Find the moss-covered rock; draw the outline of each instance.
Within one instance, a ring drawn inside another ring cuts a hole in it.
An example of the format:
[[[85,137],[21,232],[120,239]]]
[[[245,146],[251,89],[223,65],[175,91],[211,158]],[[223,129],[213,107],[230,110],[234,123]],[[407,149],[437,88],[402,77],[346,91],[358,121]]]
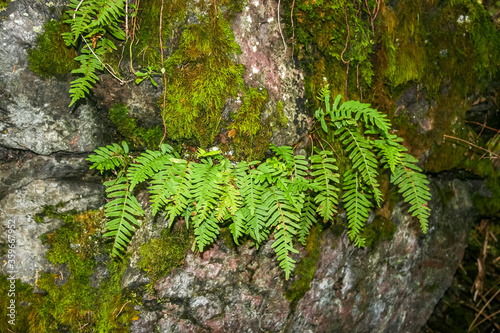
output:
[[[28,51],[29,69],[44,78],[56,77],[60,78],[74,69],[78,67],[78,63],[74,59],[77,55],[75,49],[66,46],[62,38],[61,34],[70,31],[70,27],[55,20],[50,20],[45,24],[43,33],[37,37],[37,41],[38,47]]]

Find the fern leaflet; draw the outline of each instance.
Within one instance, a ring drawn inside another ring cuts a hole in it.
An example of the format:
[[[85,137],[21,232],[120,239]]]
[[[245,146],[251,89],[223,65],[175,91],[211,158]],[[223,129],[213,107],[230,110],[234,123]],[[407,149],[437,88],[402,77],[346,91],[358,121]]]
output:
[[[394,173],[391,177],[391,182],[399,187],[399,193],[403,194],[404,201],[411,205],[409,211],[412,215],[417,217],[424,233],[426,233],[428,229],[428,218],[430,214],[430,209],[427,205],[427,201],[431,198],[429,189],[427,186],[429,183],[424,174],[421,173],[422,170],[415,164],[419,160],[408,154],[404,154],[403,161],[396,168]]]
[[[113,249],[113,254],[118,256],[125,251],[134,230],[134,226],[141,226],[135,216],[144,216],[144,212],[140,205],[129,189],[129,183],[125,175],[119,174],[116,180],[105,182],[107,197],[112,200],[105,205],[105,214],[110,219],[106,224],[108,230],[103,236],[105,237],[110,236],[115,238]]]

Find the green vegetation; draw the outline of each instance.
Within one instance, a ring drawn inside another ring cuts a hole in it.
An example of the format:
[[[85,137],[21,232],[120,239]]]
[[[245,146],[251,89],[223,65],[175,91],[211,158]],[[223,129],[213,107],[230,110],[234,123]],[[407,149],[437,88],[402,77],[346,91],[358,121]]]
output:
[[[296,277],[293,282],[289,290],[286,291],[285,296],[292,303],[292,307],[297,305],[300,300],[310,288],[310,283],[314,276],[320,256],[321,242],[320,238],[322,229],[321,225],[314,225],[311,229],[307,238],[305,247],[307,251],[307,253],[300,261],[297,265],[295,272]]]
[[[189,239],[188,230],[181,228],[177,228],[173,229],[166,229],[162,230],[161,236],[141,245],[140,253],[141,255],[141,260],[138,264],[138,267],[146,271],[150,279],[149,288],[152,289],[158,280],[168,274],[173,268],[182,266],[189,247]]]
[[[0,0],[0,12],[6,9],[11,0]]]
[[[213,142],[214,137],[220,130],[223,107],[228,97],[235,97],[243,83],[242,75],[244,71],[243,66],[234,64],[231,58],[241,52],[239,46],[235,41],[228,22],[220,17],[197,24],[188,26],[182,34],[180,46],[167,61],[168,80],[164,115],[168,136],[173,139],[196,137],[203,146]],[[163,106],[163,96],[158,103]]]
[[[28,50],[29,69],[44,78],[55,77],[60,78],[75,69],[78,65],[74,59],[77,53],[73,47],[67,47],[62,39],[61,34],[69,31],[70,27],[66,24],[62,24],[55,20],[50,20],[45,24],[43,33],[37,37],[38,48]]]
[[[151,128],[146,128],[137,126],[134,119],[127,115],[128,113],[128,107],[122,103],[117,103],[109,111],[109,115],[110,119],[116,127],[119,132],[125,139],[128,143],[135,147],[146,147],[150,149],[157,148],[163,136],[163,130],[158,126]]]
[[[124,10],[125,0],[84,1],[72,0],[69,6],[71,8],[67,12],[67,17],[63,22],[71,26],[70,31],[61,34],[67,46],[77,47],[83,44],[80,54],[74,59],[80,62],[80,68],[72,70],[71,74],[79,74],[77,79],[73,80],[71,84],[70,94],[72,98],[70,106],[89,93],[89,89],[98,81],[96,71],[106,69],[111,72],[113,71],[101,61],[106,55],[106,54],[117,48],[109,37],[119,40],[125,40],[125,33],[119,25],[120,19],[125,15]]]
[[[96,268],[99,256],[108,255],[101,234],[105,216],[103,211],[90,211],[83,213],[70,212],[60,213],[58,208],[46,206],[43,213],[48,216],[62,219],[66,223],[55,232],[45,235],[44,240],[51,246],[45,257],[57,268],[57,273],[44,273],[36,280],[36,286],[44,293],[34,293],[32,287],[17,280],[16,287],[17,312],[15,330],[21,332],[58,332],[62,331],[79,332],[127,332],[131,321],[137,319],[136,312],[122,294],[120,283],[121,277],[126,266],[122,263],[111,261],[106,262],[110,277],[104,279],[96,276],[98,287],[91,285],[91,276]],[[0,290],[4,291],[10,282],[4,276],[0,276]],[[7,320],[0,322],[0,330],[7,331]],[[5,319],[6,306],[1,305],[2,315]],[[7,302],[9,298],[3,297],[1,302]]]
[[[273,131],[280,126],[286,126],[288,120],[283,112],[283,102],[279,101],[274,112],[268,110],[264,111],[268,100],[268,94],[265,89],[260,92],[257,88],[249,88],[244,94],[241,107],[233,117],[233,120],[228,127],[228,136],[233,139],[230,146],[235,150],[237,159],[243,159],[250,160],[263,158],[264,154],[269,149],[269,144]]]
[[[251,238],[258,247],[272,233],[275,240],[273,244],[279,261],[287,279],[296,264],[291,254],[297,252],[293,245],[294,238],[304,245],[311,226],[317,222],[316,213],[326,222],[333,221],[341,195],[347,214],[350,238],[358,246],[365,246],[365,240],[362,236],[363,228],[374,202],[379,206],[383,197],[378,180],[378,164],[391,171],[391,182],[399,187],[399,191],[411,206],[409,212],[419,220],[422,230],[426,232],[429,213],[427,202],[430,196],[426,178],[415,164],[416,159],[407,153],[398,137],[389,133],[391,124],[387,117],[365,104],[351,101],[340,104],[340,96],[331,104],[328,85],[322,91],[321,99],[326,108],[316,110],[317,126],[314,130],[327,134],[331,131],[341,144],[345,155],[351,160],[347,169],[339,175],[332,150],[316,150],[307,163],[306,156],[295,155],[291,147],[271,147],[276,156],[265,161],[240,162],[234,165],[218,151],[207,152],[200,148],[196,161],[188,161],[181,158],[170,146],[163,144],[160,151],[147,151],[131,159],[125,142],[100,148],[87,159],[95,164],[91,166],[100,170],[115,170],[116,178],[105,183],[110,201],[106,205],[108,235],[115,238],[113,253],[118,255],[125,250],[135,226],[140,225],[137,218],[145,214],[132,193],[135,187],[146,180],[150,183],[149,192],[154,215],[163,210],[172,223],[179,218],[185,220],[186,226],[193,225],[195,240],[192,247],[202,251],[215,240],[222,226],[228,222],[236,245],[241,238]]]

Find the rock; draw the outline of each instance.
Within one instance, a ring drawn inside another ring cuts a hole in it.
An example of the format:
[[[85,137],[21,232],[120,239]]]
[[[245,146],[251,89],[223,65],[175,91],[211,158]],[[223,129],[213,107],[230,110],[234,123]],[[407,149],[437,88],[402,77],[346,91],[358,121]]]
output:
[[[295,144],[312,127],[312,119],[306,115],[303,105],[305,96],[304,73],[295,67],[292,58],[290,49],[284,45],[278,22],[277,11],[277,5],[274,1],[255,0],[247,3],[242,12],[237,14],[231,25],[237,43],[240,45],[242,53],[238,57],[238,62],[244,65],[246,69],[244,77],[245,84],[252,87],[266,88],[268,92],[270,101],[267,108],[274,109],[278,101],[283,101],[285,114],[288,118],[287,128],[278,131],[273,135],[272,142],[278,146]],[[283,22],[281,28],[284,29]]]
[[[457,180],[432,179],[431,189],[433,197],[429,231],[427,235],[423,235],[417,222],[408,215],[406,204],[399,202],[393,211],[391,218],[397,229],[391,240],[382,241],[374,248],[358,249],[350,242],[346,232],[339,236],[328,229],[321,235],[321,250],[315,275],[310,284],[311,288],[294,307],[284,296],[293,281],[285,281],[283,271],[278,267],[270,241],[258,250],[245,244],[235,249],[225,246],[221,240],[201,254],[188,253],[183,269],[177,269],[157,283],[155,288],[161,309],[156,312],[158,320],[155,325],[160,332],[256,332],[261,330],[271,332],[417,332],[425,323],[436,304],[450,284],[463,255],[470,227],[478,216],[473,207],[471,197],[473,183]],[[151,313],[147,311],[140,313],[140,320],[150,323]],[[132,332],[143,332],[137,326],[133,326]]]
[[[58,154],[51,156],[38,156],[29,154],[24,156],[25,160],[14,161],[2,165],[2,173],[0,179],[0,218],[1,224],[0,243],[6,243],[7,231],[9,221],[15,225],[16,232],[15,237],[17,241],[16,250],[16,263],[17,275],[22,281],[33,284],[40,271],[51,271],[51,267],[45,256],[48,247],[43,245],[40,236],[55,230],[63,224],[62,220],[45,218],[42,224],[34,221],[35,215],[42,212],[44,205],[54,206],[58,205],[63,206],[62,212],[71,210],[84,211],[98,208],[103,202],[103,188],[99,181],[90,179],[86,176],[88,164],[83,157],[67,156],[63,154]],[[7,266],[2,266],[1,273],[6,274]],[[7,257],[2,253],[4,261]]]
[[[108,122],[105,116],[99,114],[90,103],[68,108],[70,102],[69,89],[69,78],[63,82],[55,79],[42,79],[28,69],[27,50],[36,46],[37,31],[41,31],[45,23],[52,18],[57,18],[66,3],[62,1],[40,1],[18,0],[10,3],[7,12],[1,13],[7,17],[0,23],[0,145],[10,148],[28,150],[45,155],[60,151],[79,152],[89,152],[110,141],[110,131],[106,129]]]

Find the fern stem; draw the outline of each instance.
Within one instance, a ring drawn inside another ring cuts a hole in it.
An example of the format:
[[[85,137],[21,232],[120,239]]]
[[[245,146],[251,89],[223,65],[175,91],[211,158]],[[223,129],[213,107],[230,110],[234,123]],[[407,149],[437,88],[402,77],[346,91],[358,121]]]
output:
[[[94,56],[103,66],[115,79],[119,81],[122,86],[125,82],[125,81],[119,78],[114,74],[114,70],[107,64],[103,63],[103,62],[94,51],[92,47],[89,45],[87,41],[83,35],[81,35],[82,38],[89,49]]]

